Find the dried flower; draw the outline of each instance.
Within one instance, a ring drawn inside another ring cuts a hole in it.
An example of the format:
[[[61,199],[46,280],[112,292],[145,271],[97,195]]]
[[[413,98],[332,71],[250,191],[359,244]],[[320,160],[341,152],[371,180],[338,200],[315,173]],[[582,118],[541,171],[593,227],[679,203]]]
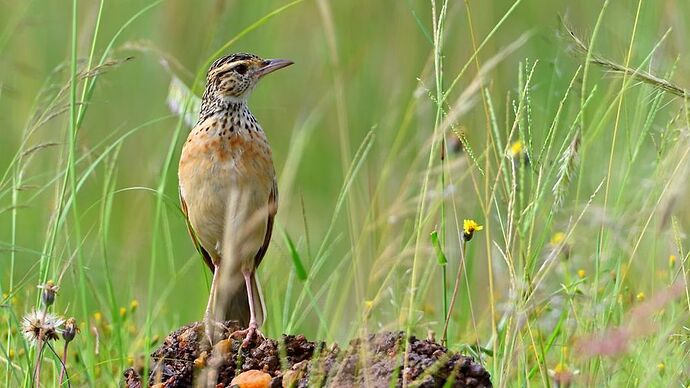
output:
[[[52,280],[49,280],[44,284],[36,287],[43,290],[41,296],[43,304],[48,307],[52,305],[55,301],[55,297],[59,288]]]
[[[76,323],[76,319],[72,317],[68,319],[67,319],[64,325],[64,328],[62,332],[63,339],[67,342],[69,342],[73,340],[76,335],[80,332],[79,328]]]
[[[43,340],[57,340],[60,329],[65,320],[54,314],[42,311],[33,310],[24,316],[22,322],[22,329],[25,339],[31,344],[35,344],[40,337]]]
[[[465,241],[470,241],[472,238],[475,231],[481,231],[483,228],[483,226],[478,224],[477,222],[471,219],[465,219],[463,223],[463,237]]]

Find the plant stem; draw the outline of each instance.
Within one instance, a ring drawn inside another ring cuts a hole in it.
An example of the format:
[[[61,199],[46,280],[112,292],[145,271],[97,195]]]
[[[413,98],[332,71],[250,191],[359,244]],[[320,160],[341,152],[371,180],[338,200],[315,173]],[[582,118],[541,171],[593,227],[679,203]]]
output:
[[[34,375],[34,381],[35,387],[40,388],[41,361],[43,348],[43,330],[41,329],[38,336],[37,341],[37,352],[35,364]]]
[[[462,275],[462,271],[464,267],[465,252],[467,241],[463,240],[463,244],[461,252],[460,262],[459,264],[453,291],[447,315],[446,315],[443,329],[441,339],[442,344],[446,345],[445,344],[447,340],[447,331],[449,323],[457,295],[459,287],[460,280]]]
[[[66,372],[66,367],[68,351],[68,346],[69,342],[65,341],[62,358],[61,370],[59,378],[58,386],[62,386]]]

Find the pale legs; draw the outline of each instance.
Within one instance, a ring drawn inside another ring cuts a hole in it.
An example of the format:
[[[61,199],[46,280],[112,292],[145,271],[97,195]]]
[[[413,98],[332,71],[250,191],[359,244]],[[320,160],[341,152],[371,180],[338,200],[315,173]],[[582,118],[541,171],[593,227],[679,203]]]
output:
[[[259,336],[263,337],[263,334],[258,330],[258,326],[256,318],[256,314],[254,306],[254,298],[252,290],[252,279],[255,275],[255,271],[247,271],[243,270],[242,272],[245,282],[247,290],[248,300],[250,311],[250,321],[247,329],[235,331],[231,335],[232,338],[244,336],[242,347],[246,348],[254,336],[258,334]]]

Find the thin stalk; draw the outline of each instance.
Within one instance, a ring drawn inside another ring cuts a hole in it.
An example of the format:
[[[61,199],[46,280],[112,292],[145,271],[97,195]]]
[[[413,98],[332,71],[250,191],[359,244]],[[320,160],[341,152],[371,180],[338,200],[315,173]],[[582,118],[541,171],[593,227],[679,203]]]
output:
[[[458,263],[458,268],[457,272],[450,304],[449,310],[445,317],[443,329],[441,339],[442,337],[442,343],[445,344],[447,339],[447,332],[449,323],[451,318],[452,312],[457,296],[464,266],[465,259],[466,255],[465,254],[467,245],[467,241],[463,240],[460,258],[460,263]]]

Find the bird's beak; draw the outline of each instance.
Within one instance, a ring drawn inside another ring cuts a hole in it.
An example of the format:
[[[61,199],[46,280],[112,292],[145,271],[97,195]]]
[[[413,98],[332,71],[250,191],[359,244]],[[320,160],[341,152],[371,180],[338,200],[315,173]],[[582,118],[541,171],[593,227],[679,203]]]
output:
[[[293,64],[294,62],[290,60],[284,59],[268,59],[263,62],[263,66],[257,71],[258,77],[260,78],[270,73]]]

